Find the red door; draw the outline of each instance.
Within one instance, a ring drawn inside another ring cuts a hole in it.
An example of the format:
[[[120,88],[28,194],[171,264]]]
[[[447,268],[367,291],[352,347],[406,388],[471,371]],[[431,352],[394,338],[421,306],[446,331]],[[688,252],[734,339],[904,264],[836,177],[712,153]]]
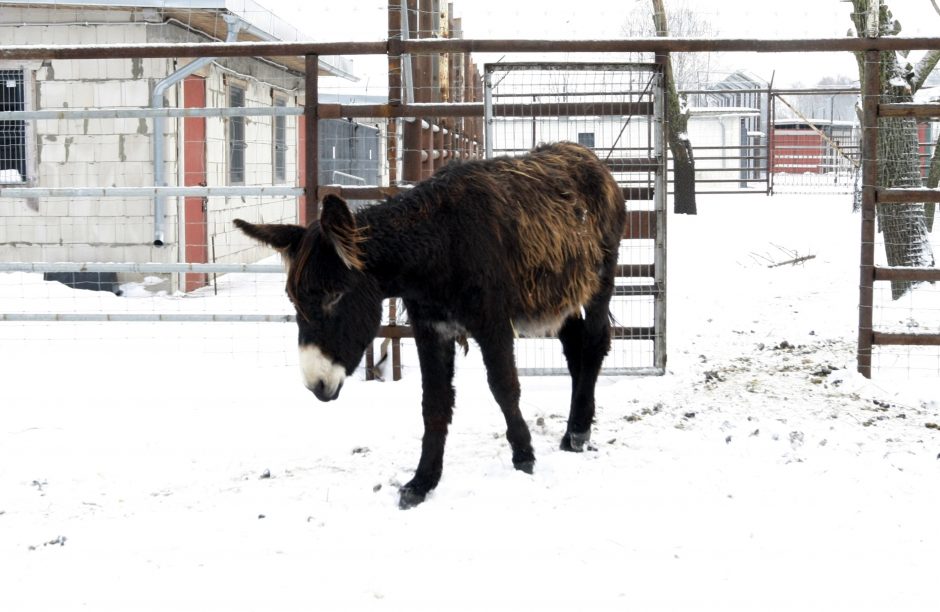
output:
[[[202,117],[188,117],[183,119],[184,125],[184,186],[206,186],[206,119]],[[206,197],[185,197],[184,202],[185,242],[185,260],[191,263],[208,263],[208,234],[207,230]],[[204,77],[190,76],[183,81],[183,100],[185,108],[204,108],[206,104],[206,86]],[[185,291],[189,292],[208,284],[208,274],[185,274]]]

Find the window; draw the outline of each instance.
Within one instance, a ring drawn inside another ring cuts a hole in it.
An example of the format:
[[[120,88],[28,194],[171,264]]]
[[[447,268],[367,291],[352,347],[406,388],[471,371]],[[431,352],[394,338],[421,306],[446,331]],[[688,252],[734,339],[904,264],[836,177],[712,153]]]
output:
[[[286,115],[275,115],[273,118],[273,166],[274,182],[279,183],[286,182],[286,164],[287,142]],[[275,108],[286,108],[286,103],[285,99],[276,97],[274,101]]]
[[[578,133],[578,143],[589,148],[594,148],[595,144],[595,134],[592,132],[588,133]]]
[[[0,120],[0,184],[11,184],[22,183],[28,181],[27,162],[26,120]],[[0,70],[0,111],[22,111],[26,109],[24,70]]]
[[[229,122],[228,146],[229,150],[229,184],[245,184],[245,152],[247,147],[245,130],[246,122],[244,116],[230,117]],[[228,105],[233,108],[245,106],[245,87],[238,85],[230,85]]]

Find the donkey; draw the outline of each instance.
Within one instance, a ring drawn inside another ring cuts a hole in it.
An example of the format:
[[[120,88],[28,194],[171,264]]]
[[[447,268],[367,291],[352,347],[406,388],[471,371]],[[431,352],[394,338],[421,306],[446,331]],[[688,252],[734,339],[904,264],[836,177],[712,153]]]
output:
[[[401,297],[413,328],[422,378],[424,432],[420,457],[414,478],[400,488],[400,506],[403,510],[421,503],[441,479],[445,441],[455,402],[453,383],[456,344],[474,338],[483,356],[489,387],[505,418],[514,468],[532,474],[535,462],[530,433],[519,408],[520,388],[514,358],[515,335],[558,333],[572,380],[570,414],[560,448],[580,453],[589,440],[595,409],[595,387],[601,364],[610,347],[609,301],[613,295],[619,247],[627,217],[622,192],[606,167],[587,147],[566,142],[543,145],[522,157],[451,162],[414,187],[381,203],[353,213],[342,198],[330,194],[323,199],[320,219],[305,227],[287,224],[252,224],[237,218],[234,222],[245,234],[280,251],[288,267],[286,290],[296,310],[299,333],[299,361],[306,386],[321,401],[335,400],[380,327],[382,299]]]

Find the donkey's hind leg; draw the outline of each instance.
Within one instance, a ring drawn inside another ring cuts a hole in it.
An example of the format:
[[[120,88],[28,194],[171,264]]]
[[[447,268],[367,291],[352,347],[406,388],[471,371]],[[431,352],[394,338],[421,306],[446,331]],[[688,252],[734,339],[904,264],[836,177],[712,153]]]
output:
[[[610,347],[610,331],[609,310],[610,292],[606,291],[603,294],[596,296],[586,308],[584,319],[579,316],[569,318],[563,326],[559,334],[572,379],[572,391],[570,411],[566,432],[562,438],[561,449],[569,451],[582,452],[589,441],[595,412],[595,386],[602,363]]]

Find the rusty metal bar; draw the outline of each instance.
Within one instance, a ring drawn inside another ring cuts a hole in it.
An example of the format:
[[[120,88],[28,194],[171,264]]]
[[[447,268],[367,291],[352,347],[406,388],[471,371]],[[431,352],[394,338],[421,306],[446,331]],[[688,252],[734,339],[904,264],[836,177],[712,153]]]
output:
[[[620,264],[617,268],[617,276],[627,278],[653,278],[655,273],[655,268],[654,264]]]
[[[613,326],[611,332],[614,340],[653,340],[655,337],[655,332],[653,328],[649,327],[625,327]],[[413,337],[413,330],[411,326],[401,325],[382,325],[376,337],[381,337],[394,339],[409,338]]]
[[[305,79],[304,125],[305,147],[305,196],[304,205],[306,222],[310,223],[319,218],[319,198],[316,196],[319,184],[319,167],[318,124],[319,120],[318,97],[319,59],[317,55],[310,54],[305,57],[306,74]]]
[[[940,281],[940,268],[891,267],[875,267],[874,272],[874,281],[912,281],[935,282]]]
[[[413,337],[413,331],[411,326],[401,325],[382,325],[376,337],[381,337],[393,339],[409,338]],[[394,379],[396,380],[400,379],[400,371],[398,377]],[[397,308],[393,306],[389,308],[396,309]],[[400,358],[398,361],[400,370]]]
[[[321,199],[328,195],[336,195],[348,200],[382,200],[396,195],[408,189],[408,187],[396,186],[362,186],[320,185],[317,191],[318,198]]]
[[[871,378],[872,370],[873,320],[875,237],[876,230],[875,225],[878,176],[878,108],[881,86],[880,53],[873,50],[865,51],[864,62],[862,134],[862,175],[861,232],[857,364],[858,372],[867,378]],[[888,39],[866,40],[871,44]]]
[[[806,39],[738,39],[718,38],[714,39],[671,37],[638,38],[583,40],[464,39],[460,40],[434,39],[407,42],[403,45],[406,51],[417,53],[439,53],[459,51],[477,53],[524,52],[528,53],[605,52],[613,53],[636,52],[801,52],[846,51],[855,52],[873,49],[883,51],[929,50],[940,49],[940,38],[930,37],[888,37],[879,39],[841,38]]]
[[[836,87],[832,88],[818,87],[805,89],[793,88],[754,88],[734,89],[732,93],[739,94],[759,94],[784,95],[859,95],[861,90],[857,87]],[[720,95],[729,93],[729,90],[711,89],[683,89],[678,92],[681,95],[706,95],[713,94]]]
[[[657,212],[651,211],[628,211],[623,239],[653,239],[656,237],[657,221]]]
[[[356,200],[381,200],[396,195],[410,188],[406,186],[352,186],[330,185],[319,185],[316,194],[321,199],[329,194],[337,195],[345,199]],[[646,187],[622,187],[624,198],[629,201],[651,200],[653,196],[653,189]],[[652,211],[634,211],[630,214],[642,216],[650,215]]]
[[[625,327],[613,326],[611,329],[612,340],[656,340],[656,330],[651,327]]]
[[[921,203],[933,203],[940,202],[940,189],[892,188],[884,188],[880,187],[876,189],[876,202],[879,204],[898,204]]]
[[[405,118],[439,116],[460,117],[484,117],[484,104],[479,102],[448,103],[419,102],[412,104],[321,104],[321,118]],[[647,102],[571,102],[569,103],[530,103],[518,105],[506,104],[495,104],[493,108],[494,116],[523,118],[566,115],[571,116],[618,115],[629,115],[652,116],[652,104]]]
[[[319,55],[385,55],[392,46],[395,52],[416,53],[504,53],[508,52],[551,53],[607,52],[612,53],[639,52],[812,52],[833,51],[844,52],[930,50],[940,50],[940,37],[889,37],[874,39],[850,37],[811,39],[756,39],[655,37],[589,40],[445,39],[408,40],[394,43],[385,40],[365,42],[269,42],[265,41],[222,43],[170,43],[83,45],[13,45],[0,47],[0,60],[136,58],[227,57],[277,57]]]
[[[884,117],[902,117],[931,118],[940,117],[940,104],[896,103],[885,103],[879,105],[879,116]]]
[[[874,332],[873,337],[874,343],[880,345],[913,346],[940,346],[940,334],[908,334],[894,333]]]
[[[631,116],[653,116],[653,104],[649,102],[614,102],[574,102],[552,103],[527,103],[515,105],[507,104],[493,104],[493,116],[511,117],[516,116],[527,118],[542,116],[592,116],[597,115],[608,116],[612,115]]]
[[[649,187],[623,187],[622,190],[624,199],[628,201],[647,201],[653,199],[654,189]],[[638,211],[645,213],[649,211]]]
[[[610,158],[603,160],[604,162],[612,172],[655,172],[659,166],[657,160],[650,158]]]

